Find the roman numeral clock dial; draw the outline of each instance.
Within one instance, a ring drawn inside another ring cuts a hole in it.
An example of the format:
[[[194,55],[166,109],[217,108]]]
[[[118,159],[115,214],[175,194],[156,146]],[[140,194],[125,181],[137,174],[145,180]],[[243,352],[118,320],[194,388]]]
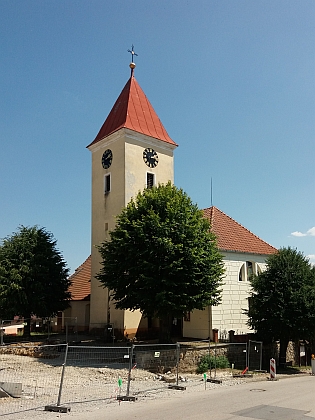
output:
[[[143,159],[144,161],[148,167],[153,168],[157,166],[159,160],[157,152],[156,152],[151,148],[146,148],[143,153]]]

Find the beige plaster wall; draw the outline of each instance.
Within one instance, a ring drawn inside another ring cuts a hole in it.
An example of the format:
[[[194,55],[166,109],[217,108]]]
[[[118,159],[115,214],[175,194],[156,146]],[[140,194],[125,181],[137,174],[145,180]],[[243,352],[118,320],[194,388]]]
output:
[[[108,291],[102,287],[99,281],[95,279],[95,275],[99,272],[101,267],[100,263],[101,259],[96,246],[110,239],[109,233],[115,226],[115,218],[133,197],[145,188],[147,172],[155,174],[156,183],[165,183],[169,181],[174,182],[173,151],[175,147],[159,140],[143,135],[127,129],[121,129],[89,148],[92,153],[92,220],[91,255],[92,272],[91,289],[91,299],[90,322],[91,328],[103,328],[107,322],[108,302]],[[137,328],[140,318],[126,314],[126,320],[122,311],[116,311],[110,303],[110,322],[114,323],[117,329],[124,329],[126,324],[130,328]],[[148,147],[152,148],[158,153],[159,162],[156,168],[149,168],[143,160],[143,150]],[[107,169],[102,168],[102,155],[106,149],[111,149],[113,153],[112,165]],[[108,194],[104,194],[104,176],[109,173],[111,177],[111,190]]]
[[[133,311],[127,310],[125,311],[124,330],[125,334],[128,334],[128,338],[132,338],[136,336],[142,319],[142,314],[139,310]]]
[[[183,337],[206,339],[209,337],[209,330],[210,332],[210,337],[212,337],[211,309],[212,308],[208,307],[204,310],[195,310],[190,313],[190,321],[183,320]]]
[[[71,301],[71,320],[72,320],[77,317],[77,325],[82,327],[87,326],[89,326],[89,321],[86,317],[86,308],[89,307],[90,302],[88,301]]]

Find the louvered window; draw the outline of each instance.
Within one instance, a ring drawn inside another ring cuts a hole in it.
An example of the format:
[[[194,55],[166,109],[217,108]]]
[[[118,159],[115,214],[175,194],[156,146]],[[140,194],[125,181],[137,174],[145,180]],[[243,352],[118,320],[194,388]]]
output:
[[[153,187],[155,183],[154,174],[150,173],[147,173],[147,188],[151,188]]]
[[[104,180],[104,190],[105,194],[108,194],[110,192],[111,188],[111,179],[110,174],[106,174]]]

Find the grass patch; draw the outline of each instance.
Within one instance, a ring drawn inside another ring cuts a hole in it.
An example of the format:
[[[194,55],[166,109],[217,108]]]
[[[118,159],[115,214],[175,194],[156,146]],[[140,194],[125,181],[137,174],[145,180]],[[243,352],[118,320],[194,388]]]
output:
[[[230,365],[229,361],[226,356],[219,356],[215,357],[211,355],[206,355],[202,356],[198,364],[197,371],[197,373],[203,373],[215,367],[218,369],[225,369],[230,367]]]

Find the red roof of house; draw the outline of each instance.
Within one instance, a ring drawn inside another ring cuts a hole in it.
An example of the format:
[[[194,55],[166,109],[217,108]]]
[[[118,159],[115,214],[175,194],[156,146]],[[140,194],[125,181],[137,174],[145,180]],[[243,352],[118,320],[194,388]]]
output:
[[[118,130],[122,128],[127,128],[132,130],[149,136],[177,146],[177,145],[169,136],[163,125],[149,101],[133,75],[132,75],[128,81],[120,94],[108,116],[96,137],[92,143],[88,147],[94,144]]]
[[[72,285],[68,288],[71,293],[71,300],[89,300],[90,296],[91,284],[91,255],[84,262],[84,263],[77,268],[73,274],[69,278],[72,283]]]
[[[254,234],[230,217],[216,207],[213,206],[203,210],[204,217],[210,221],[211,226],[211,230],[216,236],[219,249],[223,251],[228,251],[267,255],[277,252],[277,249],[267,243]]]

